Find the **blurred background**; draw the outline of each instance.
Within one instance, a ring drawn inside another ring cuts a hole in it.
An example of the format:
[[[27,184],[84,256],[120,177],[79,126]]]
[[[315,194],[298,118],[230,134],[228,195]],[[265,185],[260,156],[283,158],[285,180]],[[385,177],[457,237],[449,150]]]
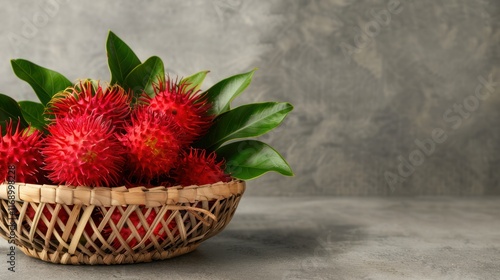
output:
[[[36,100],[31,88],[12,73],[9,59],[24,58],[62,73],[72,80],[87,77],[109,81],[105,48],[106,33],[111,30],[128,43],[143,61],[153,55],[161,56],[170,75],[186,76],[202,70],[212,71],[204,84],[205,89],[228,76],[258,68],[251,85],[236,101],[235,105],[249,102],[280,101],[291,102],[296,107],[279,129],[261,138],[283,154],[294,170],[295,177],[290,178],[270,173],[248,183],[247,195],[273,196],[334,195],[366,195],[387,196],[412,195],[500,195],[500,2],[492,0],[454,0],[440,1],[382,0],[362,1],[346,0],[292,1],[281,0],[265,1],[222,0],[208,1],[81,1],[51,0],[33,1],[10,1],[0,9],[0,92],[21,100]]]

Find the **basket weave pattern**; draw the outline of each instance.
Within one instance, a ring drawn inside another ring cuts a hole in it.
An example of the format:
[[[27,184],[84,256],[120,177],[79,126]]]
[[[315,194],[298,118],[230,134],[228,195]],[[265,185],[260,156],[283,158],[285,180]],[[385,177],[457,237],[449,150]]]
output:
[[[15,200],[8,200],[7,184],[0,184],[0,235],[7,240],[11,234],[11,218],[15,219],[15,243],[25,254],[49,262],[67,264],[119,264],[145,262],[170,258],[192,251],[203,241],[223,230],[231,219],[245,189],[245,182],[236,180],[231,182],[200,186],[166,188],[162,187],[150,188],[139,187],[128,189],[124,187],[114,188],[96,188],[40,185],[15,183]],[[124,238],[120,231],[128,227],[130,235]],[[113,220],[111,215],[119,213],[120,220]],[[13,218],[10,213],[15,208]],[[131,220],[132,215],[136,224]]]

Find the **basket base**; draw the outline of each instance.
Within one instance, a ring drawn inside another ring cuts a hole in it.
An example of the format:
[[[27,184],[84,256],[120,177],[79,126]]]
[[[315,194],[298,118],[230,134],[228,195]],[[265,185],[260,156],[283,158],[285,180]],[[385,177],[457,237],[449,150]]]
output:
[[[57,253],[47,253],[47,251],[38,251],[22,246],[17,246],[22,252],[28,256],[48,262],[59,264],[82,265],[102,265],[125,264],[150,262],[158,260],[163,260],[186,254],[195,250],[200,244],[194,244],[192,245],[171,250],[159,252],[160,251],[134,254],[123,254],[113,255],[109,254],[104,256],[98,255],[89,256],[84,254],[78,253],[72,254],[55,252]]]

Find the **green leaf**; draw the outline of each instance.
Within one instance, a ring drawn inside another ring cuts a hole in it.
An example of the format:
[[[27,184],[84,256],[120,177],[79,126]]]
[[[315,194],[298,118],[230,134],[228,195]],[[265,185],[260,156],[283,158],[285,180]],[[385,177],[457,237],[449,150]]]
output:
[[[210,88],[207,92],[208,96],[208,100],[212,103],[211,114],[218,115],[227,111],[230,109],[230,104],[234,98],[243,92],[250,83],[253,75],[255,71],[255,69],[250,72],[233,76],[225,79],[219,82]]]
[[[43,104],[30,101],[20,101],[19,103],[23,116],[28,123],[33,127],[39,130],[44,131],[46,127],[47,122],[44,115],[45,107]]]
[[[42,104],[45,105],[51,100],[52,96],[72,85],[72,83],[65,77],[59,73],[49,69],[40,66],[24,59],[13,59],[11,62],[13,70],[16,76],[25,81],[32,87]]]
[[[181,80],[181,84],[184,83],[190,84],[186,87],[186,91],[193,90],[193,92],[195,92],[199,90],[206,76],[209,72],[210,71],[202,71],[195,74],[185,78]]]
[[[108,64],[111,74],[111,84],[117,83],[121,85],[125,80],[128,74],[136,67],[142,63],[133,51],[132,51],[130,47],[117,36],[112,32],[110,31],[107,38],[106,47],[108,60]]]
[[[18,121],[21,120],[20,128],[23,129],[27,127],[28,125],[22,115],[21,110],[18,104],[15,100],[8,96],[0,93],[0,124],[2,127],[2,136],[5,132],[5,124],[7,120],[12,120],[14,126],[16,126]]]
[[[164,65],[161,59],[157,56],[153,56],[132,70],[132,72],[125,78],[124,85],[125,89],[132,89],[137,98],[144,90],[149,96],[153,97],[154,95],[153,83],[157,83],[165,78],[164,69]]]
[[[202,146],[212,150],[217,148],[227,141],[240,138],[253,137],[261,135],[268,132],[278,126],[284,119],[289,112],[293,110],[293,106],[288,103],[268,102],[264,103],[247,104],[226,112],[216,118],[208,133],[202,139]]]
[[[217,155],[226,160],[226,167],[225,171],[233,177],[244,180],[249,180],[258,177],[267,172],[272,171],[279,173],[286,176],[293,176],[293,172],[288,164],[282,156],[278,152],[268,145],[262,142],[254,140],[246,140],[244,141],[234,142],[224,146],[216,150]]]

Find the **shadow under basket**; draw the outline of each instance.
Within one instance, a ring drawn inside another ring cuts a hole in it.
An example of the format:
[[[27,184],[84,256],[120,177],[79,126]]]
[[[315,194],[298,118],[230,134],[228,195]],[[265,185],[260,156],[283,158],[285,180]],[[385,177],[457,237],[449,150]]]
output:
[[[17,183],[13,184],[0,183],[0,235],[8,241],[15,240],[15,244],[27,255],[48,262],[64,264],[119,264],[149,262],[171,258],[193,251],[200,243],[222,231],[230,221],[245,190],[245,181],[235,180],[230,182],[199,186],[177,187],[157,187],[153,188],[137,187],[128,189],[124,187],[108,188],[73,187]]]

